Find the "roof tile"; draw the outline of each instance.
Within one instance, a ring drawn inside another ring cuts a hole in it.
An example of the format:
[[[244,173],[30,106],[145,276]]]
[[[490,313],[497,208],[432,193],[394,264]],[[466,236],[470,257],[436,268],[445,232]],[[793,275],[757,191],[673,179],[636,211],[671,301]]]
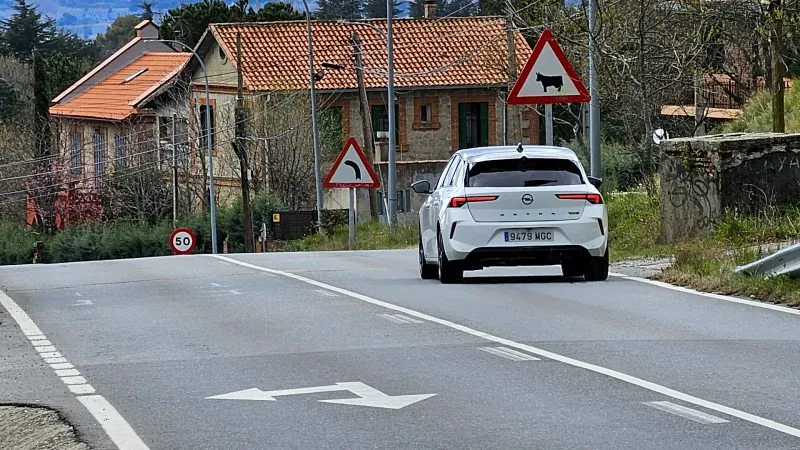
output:
[[[397,19],[393,25],[395,85],[400,88],[458,86],[483,86],[507,83],[507,39],[504,19],[495,17],[460,17],[432,19]],[[309,84],[306,24],[302,21],[223,24],[211,24],[210,30],[231,59],[235,61],[236,36],[240,31],[242,40],[243,75],[249,89],[256,91],[307,89]],[[322,70],[321,62],[330,62],[346,66],[344,70],[326,70],[325,76],[315,87],[322,90],[357,89],[355,66],[350,35],[358,31],[362,41],[366,88],[378,88],[386,86],[386,46],[384,37],[373,28],[332,21],[313,21],[312,26],[314,48],[315,70]],[[531,48],[520,33],[515,33],[516,51],[519,68],[524,65],[531,52]],[[360,22],[376,27],[385,33],[386,25],[385,20],[364,20]]]
[[[56,116],[91,118],[110,120],[124,120],[139,110],[137,102],[145,94],[168,81],[186,64],[191,56],[191,53],[159,52],[147,52],[123,68],[67,102],[54,105],[50,108],[50,114]],[[123,80],[145,68],[144,72],[127,82]]]

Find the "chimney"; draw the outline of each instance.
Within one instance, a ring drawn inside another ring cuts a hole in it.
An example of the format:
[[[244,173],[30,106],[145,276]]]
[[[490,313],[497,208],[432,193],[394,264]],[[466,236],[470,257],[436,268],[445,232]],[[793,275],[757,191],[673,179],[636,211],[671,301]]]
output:
[[[424,5],[424,18],[429,19],[435,18],[436,16],[437,4],[437,0],[425,0]]]
[[[138,24],[135,28],[136,32],[136,36],[145,40],[149,39],[151,40],[159,38],[159,29],[152,21],[148,20],[144,20]]]

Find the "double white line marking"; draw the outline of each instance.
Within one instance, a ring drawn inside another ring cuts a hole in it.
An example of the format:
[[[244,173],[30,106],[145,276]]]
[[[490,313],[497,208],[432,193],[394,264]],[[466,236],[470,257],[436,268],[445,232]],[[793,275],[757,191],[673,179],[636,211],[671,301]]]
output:
[[[396,323],[401,324],[417,324],[424,323],[423,321],[416,319],[400,314],[377,314],[377,316]]]
[[[505,347],[500,347],[480,347],[479,349],[486,352],[511,360],[516,361],[536,361],[541,360],[528,354],[524,353]]]

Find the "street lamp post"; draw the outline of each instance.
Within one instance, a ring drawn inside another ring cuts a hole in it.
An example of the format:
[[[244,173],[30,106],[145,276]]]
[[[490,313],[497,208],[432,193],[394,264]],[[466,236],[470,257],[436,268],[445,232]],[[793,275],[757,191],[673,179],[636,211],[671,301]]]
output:
[[[307,37],[309,56],[309,66],[311,105],[312,133],[314,158],[314,167],[316,191],[316,205],[317,213],[318,231],[322,233],[322,220],[323,198],[321,176],[321,168],[316,104],[316,94],[315,90],[316,76],[314,69],[313,48],[313,40],[310,13],[308,6],[307,1],[303,0],[306,16]]]
[[[170,44],[176,44],[190,51],[198,61],[203,72],[205,85],[205,97],[206,101],[205,118],[207,126],[206,134],[207,154],[209,162],[209,191],[211,222],[212,255],[217,253],[217,229],[216,206],[215,191],[214,174],[213,169],[214,167],[212,149],[212,133],[210,107],[211,103],[210,99],[208,75],[205,65],[202,59],[193,48],[179,41],[158,39],[158,42]]]
[[[397,185],[396,162],[396,148],[394,86],[393,41],[393,12],[394,0],[387,0],[387,32],[386,36],[387,46],[387,97],[389,122],[388,157],[388,195],[389,199],[387,220],[390,228],[395,226],[397,218]]]

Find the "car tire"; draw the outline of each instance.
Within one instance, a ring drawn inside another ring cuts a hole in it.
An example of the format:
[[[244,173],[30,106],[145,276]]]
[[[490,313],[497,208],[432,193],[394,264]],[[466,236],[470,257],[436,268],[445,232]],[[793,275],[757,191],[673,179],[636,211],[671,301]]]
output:
[[[420,233],[419,246],[419,263],[420,277],[424,280],[428,280],[437,279],[438,275],[438,269],[436,265],[427,263],[424,256],[424,251],[421,237]]]
[[[563,276],[568,278],[579,277],[584,276],[585,272],[584,268],[580,265],[573,262],[574,263],[568,263],[562,264],[562,270]]]
[[[603,281],[607,280],[609,273],[609,263],[608,248],[602,257],[592,257],[588,264],[584,274],[586,281]]]
[[[437,244],[438,266],[438,274],[440,282],[444,284],[459,283],[463,278],[463,269],[459,268],[455,263],[448,260],[444,248],[441,233],[437,233]]]

